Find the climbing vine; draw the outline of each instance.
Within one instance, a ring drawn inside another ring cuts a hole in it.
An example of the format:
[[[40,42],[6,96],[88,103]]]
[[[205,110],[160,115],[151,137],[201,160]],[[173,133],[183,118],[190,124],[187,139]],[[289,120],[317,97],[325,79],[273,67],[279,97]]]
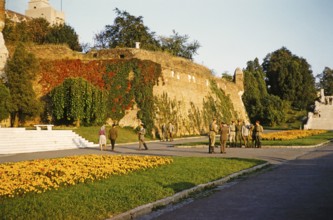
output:
[[[47,93],[64,82],[65,79],[72,77],[79,77],[84,79],[100,90],[104,90],[108,91],[106,99],[103,103],[105,110],[107,108],[106,115],[113,120],[118,121],[123,118],[127,111],[133,108],[136,103],[139,110],[137,116],[145,125],[150,134],[154,125],[154,109],[153,86],[161,82],[158,80],[163,79],[162,76],[161,66],[151,61],[135,59],[119,60],[96,60],[92,61],[68,60],[44,61],[41,65],[41,78],[39,82],[42,86],[44,93]],[[51,113],[58,118],[65,115],[67,119],[73,120],[73,116],[82,118],[82,109],[73,109],[67,112],[61,112],[60,109],[52,110],[59,113]],[[76,100],[69,103],[65,101],[58,101],[59,106],[84,106],[83,100]],[[74,91],[70,90],[73,94],[82,95],[79,88],[86,88],[81,86],[72,85]],[[96,101],[95,104],[86,103],[84,112],[91,112],[91,108],[96,110],[96,107],[90,107],[96,105]],[[53,96],[54,100],[62,100],[65,93],[60,93]],[[90,123],[90,119],[95,117],[83,117],[86,123]],[[84,102],[90,102],[89,99]]]
[[[216,118],[220,121],[229,122],[235,117],[237,117],[237,114],[234,108],[230,98],[228,95],[226,95],[224,91],[218,87],[215,81],[211,80],[210,83],[211,87],[212,95],[205,97],[207,98],[203,100],[203,115],[205,125],[207,128],[209,124],[213,120],[211,119]]]

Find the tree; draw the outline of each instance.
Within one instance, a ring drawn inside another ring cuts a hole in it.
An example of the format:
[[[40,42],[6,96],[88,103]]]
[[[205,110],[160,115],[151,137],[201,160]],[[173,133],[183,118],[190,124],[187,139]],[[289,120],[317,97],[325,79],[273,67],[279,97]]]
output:
[[[40,44],[44,44],[46,41],[46,37],[50,29],[50,23],[44,18],[34,18],[36,19],[32,19],[27,22],[27,28],[28,32],[30,35],[29,40],[35,43]]]
[[[284,47],[274,52],[269,54],[265,57],[263,65],[263,69],[266,75],[266,81],[269,93],[275,95],[279,96],[283,100],[290,101],[293,107],[300,109],[304,109],[310,105],[314,100],[316,96],[315,83],[314,76],[313,78],[311,67],[306,60],[297,56],[292,54],[292,53]]]
[[[59,44],[66,44],[73,50],[78,51],[82,51],[82,48],[79,43],[78,36],[74,29],[70,26],[66,24],[62,24],[58,25],[55,25],[50,27],[50,31],[48,33],[46,37],[46,43]]]
[[[4,84],[0,83],[0,121],[1,121],[8,118],[10,113],[10,103],[11,99],[10,94],[8,89]]]
[[[160,37],[161,47],[163,51],[166,51],[170,53],[175,56],[183,57],[192,60],[194,54],[197,54],[197,50],[201,47],[198,41],[194,41],[190,43],[187,43],[188,39],[189,41],[189,36],[187,35],[180,36],[174,29],[173,31],[173,35],[169,37]]]
[[[252,122],[258,120],[265,124],[272,126],[279,124],[285,121],[285,113],[284,109],[288,108],[287,103],[282,100],[277,96],[272,95],[268,94],[265,79],[265,74],[262,67],[259,63],[257,58],[253,61],[248,61],[246,69],[244,71],[244,76],[245,78],[244,83],[245,91],[242,97],[243,101],[249,117]]]
[[[266,84],[264,80],[264,73],[262,68],[259,63],[257,58],[253,61],[248,61],[246,69],[244,71],[244,85],[245,91],[242,97],[243,101],[249,117],[251,121],[260,120],[261,122],[264,115],[264,107],[262,104],[262,100],[265,95],[267,95]]]
[[[183,57],[189,59],[193,59],[193,55],[197,54],[197,50],[201,47],[198,41],[194,41],[188,44],[189,36],[187,35],[179,35],[177,32],[173,31],[173,35],[169,37],[155,37],[155,32],[151,32],[148,27],[144,25],[142,16],[136,17],[132,15],[125,11],[120,11],[117,7],[115,10],[117,16],[114,21],[114,25],[106,25],[104,30],[99,33],[95,35],[94,39],[95,43],[94,47],[98,49],[112,48],[121,47],[127,47],[131,48],[135,47],[136,42],[141,42],[141,48],[143,49],[155,51],[165,51],[170,53],[173,55]]]
[[[8,60],[5,69],[7,80],[6,84],[9,89],[11,97],[11,126],[17,126],[24,123],[27,117],[34,117],[38,115],[40,111],[40,104],[36,98],[35,93],[33,89],[33,81],[35,78],[39,65],[38,61],[33,54],[27,52],[24,46],[21,42],[16,48],[12,58]]]
[[[54,121],[61,121],[69,123],[75,123],[79,127],[82,122],[87,125],[95,123],[99,124],[103,123],[106,118],[106,109],[107,93],[100,90],[87,81],[81,78],[68,78],[60,85],[56,87],[51,91],[49,95],[51,103],[51,115],[53,115]]]
[[[83,51],[79,43],[78,36],[75,31],[72,27],[66,24],[56,25],[50,26],[50,23],[46,19],[42,18],[36,18],[26,21],[16,23],[6,18],[6,23],[3,31],[5,42],[32,42],[38,44],[49,44],[47,43],[56,44],[67,44],[72,50],[79,51]]]
[[[104,30],[99,33],[95,35],[95,48],[105,48],[128,47],[135,48],[135,42],[141,42],[141,48],[151,50],[155,50],[159,48],[159,42],[154,38],[155,32],[150,32],[149,28],[144,25],[142,16],[136,17],[132,15],[125,11],[120,11],[117,7],[115,10],[117,16],[114,21],[114,25],[106,25]]]
[[[328,67],[325,67],[325,68],[321,74],[317,75],[317,78],[319,78],[319,84],[320,88],[324,89],[324,91],[325,95],[332,96],[333,94],[333,70]]]

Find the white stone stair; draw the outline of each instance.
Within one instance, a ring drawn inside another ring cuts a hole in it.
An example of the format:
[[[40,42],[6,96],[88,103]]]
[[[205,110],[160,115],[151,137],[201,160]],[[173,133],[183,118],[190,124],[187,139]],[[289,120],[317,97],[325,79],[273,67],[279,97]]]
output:
[[[80,148],[93,147],[96,145],[95,144],[86,140],[71,130],[27,130],[24,128],[0,128],[0,154],[6,154],[25,153],[32,152],[49,151]]]
[[[329,130],[333,130],[333,105],[326,105],[318,103],[316,103],[316,108],[319,110],[320,114],[320,118],[319,115],[315,115],[309,120],[308,121],[308,129],[318,129]]]

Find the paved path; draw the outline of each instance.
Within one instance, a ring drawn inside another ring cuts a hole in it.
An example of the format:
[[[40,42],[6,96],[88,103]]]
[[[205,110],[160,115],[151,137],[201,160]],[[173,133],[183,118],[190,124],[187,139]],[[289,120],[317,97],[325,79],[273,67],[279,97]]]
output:
[[[303,155],[294,160],[289,161],[264,172],[255,174],[247,178],[237,180],[217,189],[215,193],[199,199],[185,201],[183,206],[179,204],[180,208],[170,207],[143,217],[140,219],[179,220],[202,220],[210,219],[237,220],[241,219],[258,220],[299,220],[304,220],[333,219],[333,144],[331,143],[323,147],[318,148]]]
[[[10,155],[0,155],[0,163],[7,162],[15,162],[25,160],[62,157],[72,155],[95,154],[115,154],[156,155],[179,156],[202,157],[230,157],[251,158],[255,158],[265,160],[273,164],[278,164],[297,157],[313,150],[313,148],[301,148],[297,149],[285,148],[264,148],[260,149],[248,148],[227,148],[227,154],[208,154],[208,147],[204,146],[194,147],[196,148],[174,147],[174,144],[195,142],[208,141],[207,137],[199,137],[197,138],[188,138],[178,139],[173,142],[152,142],[148,143],[149,150],[138,150],[138,143],[128,144],[122,144],[116,145],[115,152],[107,151],[100,151],[98,147],[95,148],[83,149],[63,150],[31,153],[25,153]],[[216,152],[218,152],[220,148],[215,148]]]

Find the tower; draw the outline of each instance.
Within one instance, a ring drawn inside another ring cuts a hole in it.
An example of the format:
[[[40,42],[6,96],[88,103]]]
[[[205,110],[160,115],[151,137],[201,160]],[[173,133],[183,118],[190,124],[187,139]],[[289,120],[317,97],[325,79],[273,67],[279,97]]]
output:
[[[34,18],[40,18],[40,17],[44,18],[52,25],[60,24],[64,24],[65,20],[65,17],[63,12],[55,10],[51,5],[50,5],[48,0],[30,0],[28,4],[28,10],[25,11],[25,15]]]

